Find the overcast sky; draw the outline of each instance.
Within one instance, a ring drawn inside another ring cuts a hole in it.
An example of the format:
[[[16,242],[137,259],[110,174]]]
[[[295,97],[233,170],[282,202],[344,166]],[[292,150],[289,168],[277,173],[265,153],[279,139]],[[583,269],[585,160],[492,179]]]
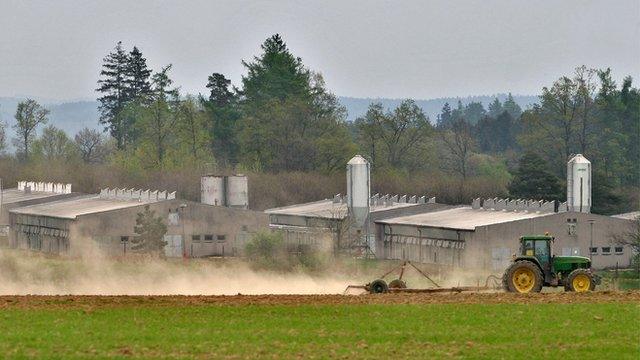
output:
[[[465,1],[225,1],[149,1],[143,0],[111,1],[34,1],[0,0],[0,96],[28,95],[56,99],[93,98],[102,59],[120,39],[128,49],[137,44],[154,70],[167,63],[174,64],[173,77],[186,93],[204,93],[207,76],[213,72],[222,72],[237,85],[244,70],[240,61],[259,54],[259,44],[272,34],[280,32],[294,54],[301,57],[308,67],[323,74],[330,90],[338,95],[362,97],[425,98],[490,94],[510,91],[517,94],[538,94],[541,88],[581,64],[593,67],[611,67],[618,80],[629,74],[640,80],[640,1],[505,1],[501,0]]]

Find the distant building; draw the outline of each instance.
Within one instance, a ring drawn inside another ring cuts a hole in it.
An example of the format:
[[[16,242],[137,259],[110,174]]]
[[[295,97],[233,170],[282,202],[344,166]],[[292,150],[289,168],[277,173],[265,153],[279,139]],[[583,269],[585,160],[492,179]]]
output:
[[[9,210],[24,206],[44,203],[61,199],[73,197],[78,195],[71,192],[71,184],[66,184],[19,181],[18,188],[2,189],[0,196],[0,247],[8,245],[8,239],[10,228]]]
[[[175,199],[175,194],[127,189],[104,189],[100,195],[86,195],[35,205],[21,207],[10,210],[10,247],[42,252],[78,256],[98,248],[105,255],[116,256],[131,252],[131,241],[136,235],[134,231],[137,214],[142,212],[146,206],[166,223],[168,231],[164,238],[168,244],[165,248],[166,255],[172,257],[234,256],[240,253],[251,234],[267,228],[268,216],[262,212],[218,206],[212,206],[194,202]]]
[[[576,255],[590,257],[594,268],[625,267],[631,265],[632,248],[615,243],[612,236],[626,230],[630,224],[629,220],[581,212],[548,212],[530,209],[515,209],[475,208],[464,206],[461,207],[428,213],[390,218],[376,221],[377,227],[378,257],[388,259],[401,259],[454,268],[483,269],[501,273],[508,265],[513,254],[517,253],[519,245],[518,238],[523,235],[548,233],[556,238],[553,245],[555,255]]]
[[[594,268],[623,267],[629,266],[633,255],[632,249],[614,242],[614,236],[628,230],[635,213],[613,217],[591,214],[591,169],[589,160],[578,154],[568,162],[569,179],[567,189],[568,202],[563,203],[516,199],[475,199],[470,207],[437,204],[433,198],[410,196],[371,196],[368,201],[363,201],[370,193],[369,165],[363,157],[356,156],[347,164],[347,177],[348,197],[337,195],[332,199],[266,210],[270,218],[270,227],[282,232],[287,243],[308,247],[323,248],[356,256],[372,255],[379,259],[409,260],[444,268],[484,269],[502,273],[518,250],[520,235],[551,233],[555,237],[554,250],[557,255],[579,255],[592,258]],[[357,194],[357,199],[350,199],[350,194]]]

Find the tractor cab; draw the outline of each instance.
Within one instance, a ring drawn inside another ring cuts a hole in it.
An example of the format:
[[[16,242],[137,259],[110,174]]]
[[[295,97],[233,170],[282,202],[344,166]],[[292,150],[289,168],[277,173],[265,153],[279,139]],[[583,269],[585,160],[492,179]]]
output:
[[[520,238],[520,256],[523,257],[535,258],[543,268],[548,267],[551,263],[552,254],[551,244],[554,240],[554,238],[545,234],[544,236],[524,236]]]
[[[515,255],[512,263],[503,276],[503,284],[506,290],[516,292],[536,292],[541,290],[543,286],[564,286],[566,290],[579,292],[592,290],[599,279],[591,270],[591,262],[589,258],[578,256],[554,256],[552,250],[552,244],[555,238],[548,234],[543,235],[529,235],[520,237],[520,249],[519,254]]]

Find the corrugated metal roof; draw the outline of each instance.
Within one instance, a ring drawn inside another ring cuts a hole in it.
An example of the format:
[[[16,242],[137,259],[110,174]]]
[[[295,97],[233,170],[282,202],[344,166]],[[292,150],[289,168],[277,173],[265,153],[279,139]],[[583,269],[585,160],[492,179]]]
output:
[[[328,199],[315,202],[300,204],[284,207],[269,209],[265,210],[266,213],[276,215],[288,215],[309,217],[331,219],[345,219],[348,213],[347,203],[335,203],[331,200]],[[415,203],[394,203],[390,205],[375,205],[371,206],[371,212],[374,212],[413,206],[419,205]]]
[[[5,204],[16,203],[29,200],[39,199],[53,197],[61,197],[70,196],[67,194],[62,194],[50,192],[33,192],[27,193],[14,188],[12,189],[8,189],[2,190],[2,202]]]
[[[522,212],[498,210],[473,209],[467,206],[457,208],[406,216],[385,219],[376,221],[376,223],[402,225],[409,225],[471,231],[475,230],[476,227],[532,218],[554,214],[556,213],[543,213],[520,211]]]
[[[632,212],[614,215],[611,217],[617,218],[629,220],[633,220],[639,217],[640,217],[640,211],[634,211],[636,212]]]
[[[89,196],[78,197],[64,200],[60,200],[37,205],[26,206],[14,209],[10,211],[10,213],[39,216],[43,216],[67,219],[75,219],[79,216],[133,207],[156,202],[156,201],[125,200],[119,199],[108,199],[102,198],[98,195],[87,195]]]

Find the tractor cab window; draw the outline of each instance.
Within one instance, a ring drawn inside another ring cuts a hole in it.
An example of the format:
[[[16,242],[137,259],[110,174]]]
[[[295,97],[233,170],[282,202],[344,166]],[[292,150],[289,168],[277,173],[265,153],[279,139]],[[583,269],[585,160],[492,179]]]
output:
[[[535,255],[534,248],[534,241],[530,240],[525,240],[523,243],[523,249],[522,254],[525,256],[533,256]]]
[[[535,254],[536,258],[541,262],[539,263],[548,263],[550,258],[550,254],[549,243],[548,241],[537,240],[539,241],[535,241]]]

